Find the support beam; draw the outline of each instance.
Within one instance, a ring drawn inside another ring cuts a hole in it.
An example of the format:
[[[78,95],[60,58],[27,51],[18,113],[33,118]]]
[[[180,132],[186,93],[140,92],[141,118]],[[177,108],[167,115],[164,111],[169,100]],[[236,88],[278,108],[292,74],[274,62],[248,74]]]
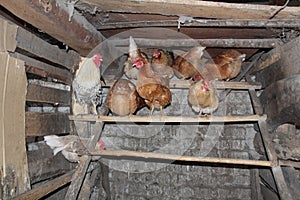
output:
[[[233,48],[273,48],[283,43],[277,39],[158,39],[138,38],[134,38],[135,41],[140,48],[176,48],[181,47],[189,48],[198,45],[206,47],[212,47]],[[119,40],[113,40],[109,41],[114,47],[119,48],[124,47],[124,52],[128,51],[129,39],[121,39]]]
[[[268,20],[257,20],[237,19],[217,20],[219,19],[214,20],[208,19],[209,20],[203,19],[192,19],[183,23],[180,23],[180,27],[211,27],[215,28],[218,27],[245,28],[291,28],[300,27],[300,20],[298,19]],[[97,30],[119,29],[124,28],[133,28],[156,27],[178,27],[178,20],[149,20],[147,21],[139,21],[123,22],[107,23],[97,26]]]
[[[66,4],[66,1],[62,0],[39,1],[33,0],[26,0],[12,1],[0,0],[0,4],[8,10],[15,15],[20,18],[31,24],[37,28],[43,31],[74,49],[84,56],[88,54],[93,48],[103,41],[104,37],[96,30],[94,26],[89,23],[86,19],[75,10],[71,14],[70,11],[72,8],[72,4]],[[69,16],[72,19],[69,22]]]
[[[9,199],[30,189],[30,182],[28,174],[28,167],[26,151],[25,132],[25,108],[27,84],[25,71],[24,62],[12,57],[7,53],[0,52],[0,127],[0,156],[1,180],[0,187],[1,199]]]
[[[228,3],[205,1],[200,1],[188,0],[184,1],[172,0],[165,1],[157,0],[112,0],[107,3],[106,1],[92,0],[81,0],[80,3],[87,3],[95,7],[99,10],[106,11],[118,12],[137,13],[145,13],[167,15],[176,15],[174,16],[182,15],[195,17],[208,18],[215,18],[238,19],[269,19],[281,7],[279,6],[258,5],[250,4],[242,4]],[[282,19],[295,19],[299,18],[300,14],[300,7],[287,7],[276,15],[275,18]]]

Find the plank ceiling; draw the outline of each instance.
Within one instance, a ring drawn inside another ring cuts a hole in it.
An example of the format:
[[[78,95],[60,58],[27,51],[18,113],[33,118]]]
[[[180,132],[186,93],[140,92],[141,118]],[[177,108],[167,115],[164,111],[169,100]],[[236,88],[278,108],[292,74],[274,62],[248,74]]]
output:
[[[180,45],[188,47],[183,40],[192,39],[207,47],[208,52],[213,55],[219,53],[224,48],[237,48],[244,53],[246,53],[248,58],[261,49],[269,49],[276,45],[287,41],[299,35],[300,19],[300,2],[295,0],[290,0],[288,6],[283,7],[285,0],[250,0],[246,1],[238,0],[219,1],[177,0],[112,0],[108,1],[98,0],[21,0],[17,2],[12,1],[0,0],[1,6],[1,14],[24,25],[25,21],[32,31],[56,45],[64,44],[78,52],[83,56],[87,55],[95,46],[108,38],[125,39],[132,35],[136,38],[161,39],[157,41],[141,41],[144,46],[156,44],[161,44],[161,47],[180,48]],[[122,42],[124,49],[129,43]],[[178,21],[180,21],[180,29],[178,29]],[[177,40],[183,42],[177,44]],[[174,39],[171,41],[166,39]]]

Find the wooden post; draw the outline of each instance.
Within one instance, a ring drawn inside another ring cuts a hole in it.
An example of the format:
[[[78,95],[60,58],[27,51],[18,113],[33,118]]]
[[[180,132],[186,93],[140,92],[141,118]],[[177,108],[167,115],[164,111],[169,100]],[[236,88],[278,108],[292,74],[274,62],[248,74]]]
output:
[[[0,155],[1,173],[1,189],[3,192],[2,199],[7,199],[24,192],[30,189],[30,182],[28,174],[28,169],[25,138],[25,107],[27,84],[24,62],[10,56],[8,53],[0,52],[0,95],[1,93],[0,102],[0,147],[1,151]]]

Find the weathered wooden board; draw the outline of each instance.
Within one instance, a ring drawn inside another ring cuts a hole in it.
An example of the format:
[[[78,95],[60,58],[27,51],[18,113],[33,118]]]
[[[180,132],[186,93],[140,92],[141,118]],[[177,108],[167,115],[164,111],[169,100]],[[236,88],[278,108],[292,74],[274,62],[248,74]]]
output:
[[[211,47],[216,48],[214,47],[231,48],[273,48],[283,43],[277,39],[183,39],[179,38],[175,39],[158,39],[138,38],[134,38],[135,41],[140,48],[190,48],[196,46]],[[121,39],[117,40],[109,40],[115,47],[119,48],[124,51],[128,49],[129,43],[129,39]]]
[[[50,193],[63,186],[64,185],[68,184],[71,180],[72,175],[74,171],[71,171],[67,173],[50,181],[43,184],[38,187],[33,189],[18,196],[12,199],[15,200],[33,200],[40,199]]]
[[[25,141],[25,102],[27,85],[24,62],[12,57],[7,53],[0,52],[0,95],[1,93],[0,102],[0,147],[1,151],[0,155],[1,175],[1,190],[3,199],[9,198],[24,192],[30,189],[30,182],[28,174],[28,170]]]
[[[79,63],[80,58],[78,54],[73,51],[71,51],[68,53],[46,42],[29,32],[22,28],[7,21],[0,17],[0,23],[3,28],[3,32],[0,36],[1,37],[0,41],[2,41],[0,46],[1,50],[6,50],[12,52],[18,51],[27,52],[32,55],[36,56],[38,58],[42,58],[56,64],[60,65],[69,69],[71,69]]]
[[[274,14],[280,7],[278,6],[257,5],[251,4],[240,4],[228,3],[205,1],[198,1],[188,0],[184,1],[174,0],[163,1],[159,0],[111,0],[108,4],[106,1],[92,0],[81,0],[80,3],[87,3],[92,5],[98,8],[98,10],[118,12],[135,13],[147,13],[167,15],[173,15],[178,16],[182,15],[189,16],[207,18],[217,18],[240,19],[267,19],[271,18]],[[275,18],[286,19],[292,19],[299,18],[300,14],[300,7],[287,7],[276,15]]]
[[[257,81],[261,82],[263,87],[266,87],[276,81],[286,78],[295,74],[300,74],[300,59],[299,55],[300,47],[300,37],[299,37],[282,46],[279,46],[266,54],[262,56],[259,63],[255,69],[260,71],[256,73],[256,77]]]
[[[62,134],[66,134],[70,132],[70,128],[69,123],[68,114],[62,113],[44,113],[30,112],[26,112],[26,119],[25,123],[26,127],[25,131],[26,133],[26,137],[33,136],[41,136],[54,134],[58,135]]]
[[[70,105],[70,92],[68,91],[52,88],[46,87],[44,87],[40,85],[29,83],[27,88],[27,92],[26,101],[44,103],[48,103],[58,105],[56,104],[65,105]]]
[[[26,72],[28,73],[35,74],[42,77],[47,78],[51,78],[54,80],[68,84],[72,84],[72,75],[70,71],[71,70],[59,68],[41,61],[34,59],[19,53],[15,52],[10,54],[12,55],[11,56],[22,60],[25,62]]]
[[[40,142],[27,144],[27,155],[28,159],[29,173],[31,184],[34,184],[38,182],[52,178],[65,173],[69,171],[75,167],[76,165],[75,163],[71,163],[65,159],[63,155],[60,153],[54,156],[53,155],[53,150],[47,145],[46,145],[44,141]]]
[[[61,0],[45,1],[26,0],[12,1],[0,0],[1,5],[18,17],[22,19],[43,31],[55,38],[63,42],[77,51],[82,55],[86,55],[96,46],[103,40],[103,36],[80,14],[75,10],[73,11],[73,15],[70,13],[72,9],[71,3],[67,5],[66,2]],[[70,16],[71,21],[68,20]]]
[[[268,86],[263,92],[260,97],[265,113],[269,116],[267,121],[270,129],[272,132],[275,128],[284,123],[295,123],[300,121],[300,74],[298,74],[281,80],[274,83]]]

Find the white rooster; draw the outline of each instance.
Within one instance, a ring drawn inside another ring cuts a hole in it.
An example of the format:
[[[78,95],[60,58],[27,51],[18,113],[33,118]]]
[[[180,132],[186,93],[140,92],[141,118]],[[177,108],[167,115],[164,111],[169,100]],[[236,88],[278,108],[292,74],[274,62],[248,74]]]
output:
[[[89,112],[93,114],[97,114],[97,110],[96,107],[101,105],[102,98],[101,93],[101,73],[100,68],[102,61],[102,57],[99,53],[95,54],[90,58],[85,59],[83,63],[79,68],[76,73],[72,85],[75,97],[76,104],[77,103],[81,105],[87,105],[89,109]]]
[[[44,140],[48,146],[52,149],[53,149],[53,154],[55,155],[60,152],[62,153],[65,158],[71,162],[78,162],[80,158],[80,155],[88,155],[89,153],[87,147],[89,140],[88,138],[82,138],[75,135],[58,136],[56,135],[47,135],[49,136],[44,136]],[[105,148],[105,143],[101,140],[100,139],[96,145],[95,150],[104,150]],[[96,160],[100,158],[99,156],[94,156],[92,160]]]

